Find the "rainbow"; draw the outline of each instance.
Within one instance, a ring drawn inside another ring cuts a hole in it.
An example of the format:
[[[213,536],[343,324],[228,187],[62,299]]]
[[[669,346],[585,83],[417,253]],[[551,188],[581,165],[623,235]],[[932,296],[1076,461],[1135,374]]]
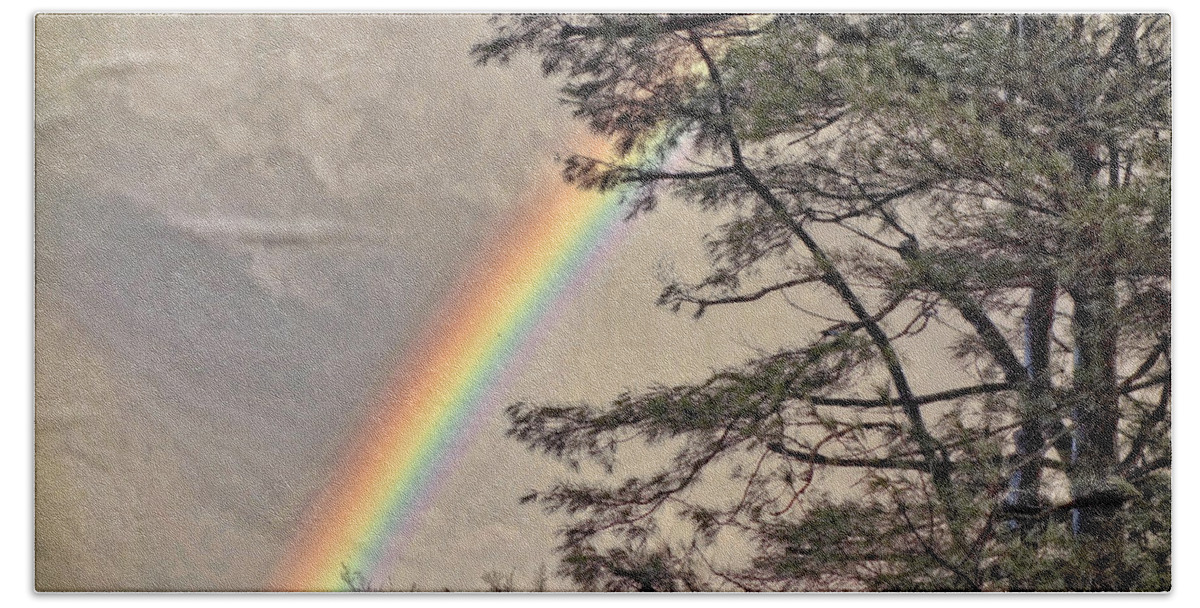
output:
[[[545,331],[562,299],[622,232],[625,199],[635,191],[631,185],[602,192],[580,191],[556,178],[539,189],[495,244],[484,249],[480,263],[459,281],[459,288],[439,309],[442,315],[405,355],[404,361],[376,409],[344,451],[331,482],[310,506],[305,526],[286,553],[272,584],[277,590],[326,591],[347,590],[355,579],[370,581],[394,562],[396,536],[412,523],[456,452],[460,450],[474,422],[489,410],[488,397],[496,393],[524,349]],[[675,137],[662,130],[623,161],[646,168],[660,168],[670,164]],[[594,156],[609,149],[606,142],[593,140],[588,147]]]

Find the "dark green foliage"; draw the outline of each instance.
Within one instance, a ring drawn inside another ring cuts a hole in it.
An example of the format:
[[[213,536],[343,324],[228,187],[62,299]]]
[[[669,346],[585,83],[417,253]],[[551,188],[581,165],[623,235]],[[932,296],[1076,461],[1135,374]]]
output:
[[[583,187],[646,186],[631,202],[631,215],[652,210],[656,196],[673,195],[724,218],[706,242],[712,272],[696,281],[668,280],[658,304],[699,316],[715,306],[745,305],[806,288],[843,307],[839,319],[816,315],[783,330],[793,347],[722,372],[701,383],[625,394],[606,406],[517,404],[509,408],[513,438],[575,467],[579,476],[526,498],[572,517],[562,534],[560,573],[586,589],[633,590],[747,589],[998,590],[1162,590],[1170,588],[1170,229],[1171,59],[1169,19],[1160,15],[783,15],[535,15],[499,19],[495,38],[474,49],[481,64],[529,51],[541,57],[546,74],[562,81],[563,100],[598,133],[614,138],[618,159],[568,158],[564,175]],[[921,393],[910,382],[909,364],[918,356],[969,373],[975,382]],[[675,145],[687,146],[693,167],[651,172],[631,163],[631,152],[658,154]],[[933,338],[935,325],[958,334],[950,345]]]

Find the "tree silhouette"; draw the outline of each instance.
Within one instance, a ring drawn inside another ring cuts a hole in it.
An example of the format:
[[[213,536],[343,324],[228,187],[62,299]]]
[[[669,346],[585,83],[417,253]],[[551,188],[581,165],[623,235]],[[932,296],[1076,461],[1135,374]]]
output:
[[[473,49],[479,63],[504,62],[520,51],[540,55],[544,72],[563,81],[563,100],[595,131],[616,141],[617,159],[574,156],[565,163],[566,178],[587,188],[643,185],[630,203],[631,216],[654,210],[656,198],[668,194],[729,217],[707,241],[712,271],[701,281],[666,284],[658,303],[696,314],[809,289],[828,296],[840,306],[839,318],[808,310],[809,322],[787,329],[796,344],[692,385],[655,387],[619,396],[609,405],[517,403],[508,409],[513,438],[574,466],[597,464],[610,473],[623,453],[662,459],[658,471],[617,481],[582,475],[525,497],[572,517],[562,534],[560,572],[586,589],[635,590],[729,589],[1160,590],[1170,587],[1170,25],[1167,16],[757,15],[537,15],[498,18],[493,38]],[[628,159],[653,146],[687,146],[692,168],[647,172]],[[909,379],[916,358],[971,375],[971,384],[923,390]],[[834,499],[820,493],[831,482],[854,485],[853,496]]]

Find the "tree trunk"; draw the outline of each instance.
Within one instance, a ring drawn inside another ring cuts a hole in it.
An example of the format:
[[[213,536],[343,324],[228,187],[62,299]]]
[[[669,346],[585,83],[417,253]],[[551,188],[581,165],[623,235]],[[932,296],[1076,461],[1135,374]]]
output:
[[[1120,577],[1124,539],[1123,504],[1126,499],[1114,477],[1118,463],[1117,432],[1120,411],[1115,369],[1115,356],[1117,339],[1115,286],[1111,272],[1103,272],[1073,290],[1076,351],[1073,418],[1077,429],[1069,473],[1073,500],[1076,505],[1073,515],[1073,528],[1095,570],[1095,578],[1089,586],[1097,590],[1115,590],[1122,587]]]
[[[1057,297],[1056,279],[1050,270],[1038,270],[1034,278],[1034,286],[1024,321],[1025,347],[1025,362],[1029,377],[1029,385],[1022,395],[1021,427],[1016,434],[1015,470],[1011,482],[1011,492],[1008,499],[1009,509],[1018,516],[1034,516],[1041,511],[1042,459],[1047,449],[1046,434],[1054,406],[1051,394],[1051,372],[1050,368],[1051,334]],[[1012,520],[1023,532],[1032,531],[1035,518]]]

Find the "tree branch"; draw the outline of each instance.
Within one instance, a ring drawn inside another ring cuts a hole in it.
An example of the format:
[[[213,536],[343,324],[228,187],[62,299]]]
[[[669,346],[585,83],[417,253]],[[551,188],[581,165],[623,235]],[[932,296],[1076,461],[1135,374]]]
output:
[[[734,167],[722,167],[708,171],[674,172],[651,171],[636,169],[630,171],[628,175],[622,177],[622,181],[629,182],[644,182],[668,180],[691,180],[704,179],[726,175],[735,174]]]
[[[754,292],[718,298],[702,298],[693,296],[679,290],[666,294],[659,300],[660,304],[665,304],[669,302],[688,302],[698,306],[694,316],[699,318],[709,306],[756,301],[772,293],[797,286],[820,281],[823,279],[819,276],[809,276],[790,280],[774,285],[766,287]]]
[[[936,263],[930,255],[919,250],[916,242],[908,242],[900,249],[901,256],[925,283],[952,305],[969,324],[975,329],[983,344],[1004,373],[1006,381],[1010,383],[1022,383],[1028,381],[1028,371],[1014,353],[1007,340],[980,305],[967,292],[962,289],[961,282],[950,280],[936,272]]]
[[[933,403],[974,395],[1017,390],[1021,389],[1020,385],[1008,383],[987,383],[980,385],[960,388],[914,397],[913,402],[918,405]],[[815,405],[829,406],[870,408],[895,406],[895,402],[889,399],[866,399],[811,396],[807,398]]]
[[[650,34],[660,34],[691,29],[721,22],[738,15],[734,14],[706,14],[704,15],[673,15],[653,24],[643,23],[633,23],[623,24],[613,23],[597,26],[582,26],[570,24],[564,24],[559,34],[562,38],[577,36],[588,38],[601,36],[619,38]]]
[[[1120,386],[1122,390],[1127,389],[1140,378],[1150,371],[1164,353],[1169,352],[1170,340],[1170,335],[1162,335],[1152,351],[1137,369],[1128,377],[1124,380]]]
[[[929,467],[923,461],[889,458],[852,458],[830,457],[812,452],[805,452],[791,449],[778,442],[767,443],[767,448],[775,453],[815,465],[822,465],[840,467],[894,469],[924,471]]]
[[[1166,416],[1170,400],[1171,390],[1171,384],[1168,376],[1163,385],[1156,408],[1141,425],[1130,447],[1130,451],[1117,468],[1121,470],[1127,469],[1142,456],[1141,452],[1150,439],[1150,433]]]
[[[689,38],[703,60],[716,92],[722,127],[728,141],[733,166],[742,179],[775,214],[803,243],[824,275],[826,283],[833,288],[863,326],[882,355],[899,396],[899,401],[912,427],[912,432],[930,468],[937,486],[944,491],[950,490],[949,455],[940,450],[939,443],[929,431],[919,407],[914,402],[914,396],[899,358],[888,337],[878,323],[874,321],[856,294],[822,248],[789,212],[783,204],[744,162],[741,147],[731,119],[727,95],[723,85],[720,70],[700,39],[693,31],[689,31]]]
[[[1158,374],[1142,382],[1138,383],[1132,384],[1119,390],[1119,394],[1125,395],[1170,381],[1171,375],[1170,369],[1162,374]]]

